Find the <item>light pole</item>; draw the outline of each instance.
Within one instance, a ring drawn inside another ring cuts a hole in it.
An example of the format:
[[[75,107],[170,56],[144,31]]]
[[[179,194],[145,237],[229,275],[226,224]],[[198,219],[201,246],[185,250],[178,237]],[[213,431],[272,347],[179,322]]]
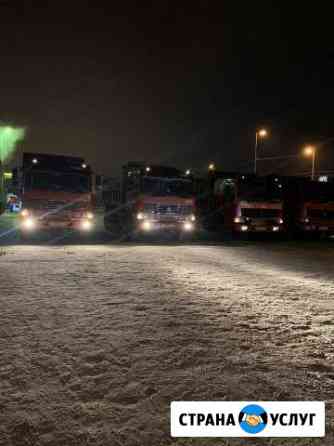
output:
[[[255,144],[254,163],[254,173],[256,176],[257,170],[257,162],[258,158],[257,156],[259,143],[259,139],[265,138],[268,134],[268,133],[266,129],[261,129],[256,131],[255,140]]]
[[[0,214],[3,213],[6,207],[6,202],[4,182],[4,173],[3,164],[6,153],[7,140],[11,133],[11,127],[7,126],[0,126]]]
[[[23,128],[17,128],[7,125],[2,125],[0,122],[0,208],[6,206],[5,199],[4,184],[3,169],[3,165],[7,158],[8,159],[15,150],[17,142],[23,139],[25,132]],[[0,212],[4,209],[0,209]]]
[[[308,146],[304,148],[304,152],[305,156],[310,157],[312,157],[312,168],[311,179],[314,180],[315,174],[315,165],[316,151],[316,147],[314,146]]]

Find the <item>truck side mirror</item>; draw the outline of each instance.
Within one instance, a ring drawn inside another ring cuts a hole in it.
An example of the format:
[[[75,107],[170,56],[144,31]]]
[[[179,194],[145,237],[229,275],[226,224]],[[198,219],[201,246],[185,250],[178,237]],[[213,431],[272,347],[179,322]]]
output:
[[[15,187],[17,186],[18,182],[18,168],[14,168],[12,171],[12,182]]]
[[[101,188],[102,186],[102,175],[96,175],[95,178],[95,184],[96,188]]]

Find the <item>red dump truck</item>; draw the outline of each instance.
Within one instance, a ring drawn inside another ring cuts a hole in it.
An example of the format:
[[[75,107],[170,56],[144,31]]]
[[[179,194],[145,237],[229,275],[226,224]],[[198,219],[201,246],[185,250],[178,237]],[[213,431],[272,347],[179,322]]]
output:
[[[94,175],[91,169],[82,158],[32,153],[24,153],[22,166],[17,171],[19,193],[22,200],[22,210],[20,214],[20,229],[23,236],[43,231],[72,229],[84,232],[90,232],[94,226],[94,218],[93,209],[94,205],[95,185]]]
[[[128,236],[140,235],[153,235],[171,233],[177,235],[193,233],[196,229],[196,209],[192,179],[177,169],[172,167],[147,165],[140,163],[129,163],[123,167],[121,186],[121,201],[119,206],[108,209],[105,218],[105,227],[116,235],[121,234]]]
[[[279,177],[271,176],[262,177],[251,175],[235,173],[219,172],[212,172],[209,178],[209,188],[210,192],[206,200],[207,205],[204,213],[204,217],[207,227],[209,227],[236,234],[239,233],[281,233],[283,230],[283,185]]]
[[[287,229],[291,235],[296,237],[305,236],[315,237],[324,236],[329,236],[334,234],[334,183],[319,182],[304,178],[299,178],[289,177],[284,199],[284,217]]]

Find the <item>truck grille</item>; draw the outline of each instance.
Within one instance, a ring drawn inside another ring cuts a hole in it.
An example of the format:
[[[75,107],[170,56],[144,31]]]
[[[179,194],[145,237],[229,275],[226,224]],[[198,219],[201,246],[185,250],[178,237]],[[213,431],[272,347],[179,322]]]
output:
[[[50,201],[46,203],[45,208],[46,209],[52,211],[58,210],[62,210],[68,208],[69,208],[68,203],[66,207],[66,202],[54,201]]]
[[[63,201],[38,201],[36,200],[29,205],[26,206],[31,209],[37,213],[49,219],[53,219],[66,218],[70,217],[74,213],[80,213],[84,208],[82,203],[78,202],[70,203]]]
[[[281,211],[278,209],[271,209],[251,208],[243,208],[242,211],[242,216],[249,218],[270,219],[275,219],[279,217]]]
[[[152,214],[156,216],[177,217],[181,217],[186,216],[191,214],[193,210],[192,206],[186,205],[163,204],[162,204],[145,204],[144,208],[144,212]]]

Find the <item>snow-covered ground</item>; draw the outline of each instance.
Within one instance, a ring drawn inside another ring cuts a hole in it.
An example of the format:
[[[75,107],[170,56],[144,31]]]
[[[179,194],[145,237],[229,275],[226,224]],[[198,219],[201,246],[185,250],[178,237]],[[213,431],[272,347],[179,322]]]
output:
[[[227,244],[219,246],[175,245],[8,246],[0,248],[0,446],[57,446],[92,445],[96,446],[239,445],[320,445],[333,446],[334,386],[334,245],[282,243]],[[230,439],[171,439],[169,433],[169,405],[172,400],[325,400],[327,404],[327,435],[325,439],[254,439],[250,440]]]

